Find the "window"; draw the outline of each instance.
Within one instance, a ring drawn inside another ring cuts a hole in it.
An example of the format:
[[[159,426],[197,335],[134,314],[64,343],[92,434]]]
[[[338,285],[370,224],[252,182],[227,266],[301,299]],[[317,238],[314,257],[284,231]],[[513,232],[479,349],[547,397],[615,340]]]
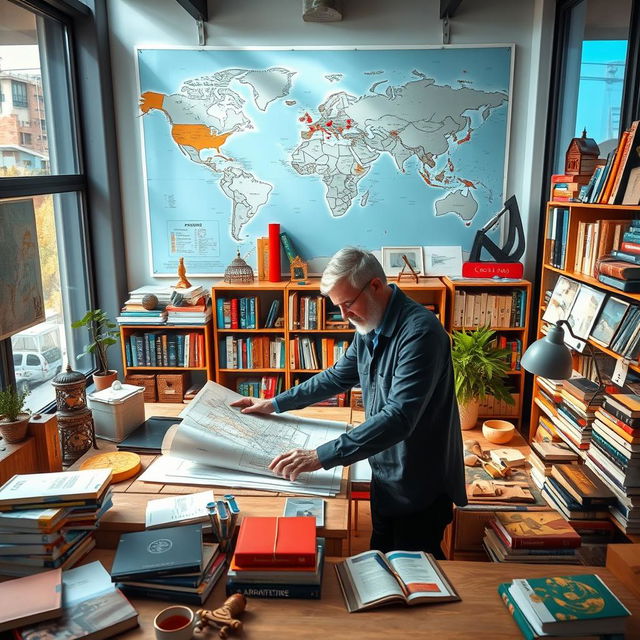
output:
[[[20,132],[20,144],[32,150],[32,154],[22,153],[19,165],[3,166],[4,157],[0,155],[0,209],[17,199],[28,203],[34,212],[45,321],[22,330],[1,343],[4,352],[13,351],[13,371],[0,371],[3,382],[10,380],[21,390],[30,390],[26,405],[33,411],[38,411],[53,401],[55,396],[51,381],[67,361],[78,371],[89,372],[94,366],[90,358],[75,360],[86,341],[86,336],[70,331],[71,322],[81,317],[91,305],[88,256],[86,179],[81,170],[77,124],[79,116],[71,81],[73,74],[70,25],[63,15],[39,13],[25,5],[0,0],[3,11],[3,37],[0,43],[1,75],[21,76],[24,81],[11,80],[13,107],[29,108],[28,114],[20,113],[22,118],[51,133],[47,145],[34,139],[31,133]],[[10,143],[11,130],[0,125],[0,145]],[[34,96],[41,91],[45,101],[28,100],[29,91]],[[0,117],[15,120],[15,112],[5,110]],[[9,184],[15,197],[10,200],[4,197]],[[20,304],[21,288],[15,288],[16,304]],[[41,69],[40,59],[48,61]],[[13,40],[21,44],[2,44]],[[6,306],[2,312],[12,312]]]
[[[599,144],[601,157],[605,157],[617,144],[622,125],[620,118],[629,46],[629,30],[632,0],[583,0],[566,8],[566,35],[563,54],[564,62],[561,75],[555,145],[553,173],[563,173],[565,152],[571,139],[580,136],[583,130]]]
[[[27,85],[23,82],[12,80],[12,98],[13,106],[23,108],[28,107]]]

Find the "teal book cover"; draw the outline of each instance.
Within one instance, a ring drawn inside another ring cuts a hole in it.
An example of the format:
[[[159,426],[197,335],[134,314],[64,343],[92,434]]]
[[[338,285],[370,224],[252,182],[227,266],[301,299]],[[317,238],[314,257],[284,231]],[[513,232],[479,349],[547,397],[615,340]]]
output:
[[[538,637],[524,615],[518,607],[509,590],[512,585],[509,583],[501,583],[498,587],[498,592],[512,617],[526,640],[536,640]]]
[[[576,631],[581,628],[593,633],[618,633],[624,628],[624,618],[631,614],[596,574],[581,574],[570,576],[518,579],[513,581],[513,585],[521,597],[516,599],[523,613],[536,629],[536,622],[530,618],[532,612],[537,618],[541,628],[545,633],[570,628]]]

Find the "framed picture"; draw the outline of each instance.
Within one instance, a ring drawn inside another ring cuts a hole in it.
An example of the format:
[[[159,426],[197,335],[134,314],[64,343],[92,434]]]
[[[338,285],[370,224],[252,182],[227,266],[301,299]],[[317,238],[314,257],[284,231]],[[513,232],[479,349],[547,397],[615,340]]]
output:
[[[2,231],[0,238],[0,292],[2,296],[3,312],[0,316],[0,341],[30,327],[45,321],[45,310],[34,206],[32,197],[7,201],[0,203],[0,227]]]
[[[581,285],[574,302],[567,320],[578,339],[573,338],[568,332],[565,332],[565,343],[581,353],[586,345],[584,341],[588,338],[600,310],[606,298],[606,293],[602,291],[594,289],[585,285]]]
[[[580,283],[560,275],[557,281],[546,309],[542,318],[547,323],[554,324],[559,320],[567,320],[572,307],[580,287]]]
[[[421,246],[410,246],[406,247],[381,247],[382,259],[382,264],[385,274],[391,276],[398,275],[405,265],[402,256],[405,255],[410,265],[418,274],[423,273],[423,255]]]
[[[460,277],[462,272],[462,246],[423,246],[425,274],[427,276],[441,276]]]
[[[609,347],[618,328],[622,322],[630,305],[628,302],[614,297],[609,297],[605,303],[597,320],[591,332],[591,338],[599,344],[605,347]]]

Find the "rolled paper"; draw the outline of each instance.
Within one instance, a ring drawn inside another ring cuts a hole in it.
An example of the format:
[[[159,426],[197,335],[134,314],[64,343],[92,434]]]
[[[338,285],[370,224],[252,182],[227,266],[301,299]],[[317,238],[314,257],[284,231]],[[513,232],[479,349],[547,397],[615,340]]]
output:
[[[280,241],[280,223],[269,223],[268,228],[269,256],[269,271],[268,278],[270,282],[279,282],[281,279],[281,264]]]

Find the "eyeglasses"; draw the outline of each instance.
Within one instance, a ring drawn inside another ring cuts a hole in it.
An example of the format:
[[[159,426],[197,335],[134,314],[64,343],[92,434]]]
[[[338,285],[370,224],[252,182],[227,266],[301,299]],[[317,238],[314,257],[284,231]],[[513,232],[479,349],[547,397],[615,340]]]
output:
[[[354,298],[350,301],[340,303],[336,303],[336,306],[342,308],[347,311],[354,305],[360,296],[369,285],[371,283],[371,279],[362,287]]]

